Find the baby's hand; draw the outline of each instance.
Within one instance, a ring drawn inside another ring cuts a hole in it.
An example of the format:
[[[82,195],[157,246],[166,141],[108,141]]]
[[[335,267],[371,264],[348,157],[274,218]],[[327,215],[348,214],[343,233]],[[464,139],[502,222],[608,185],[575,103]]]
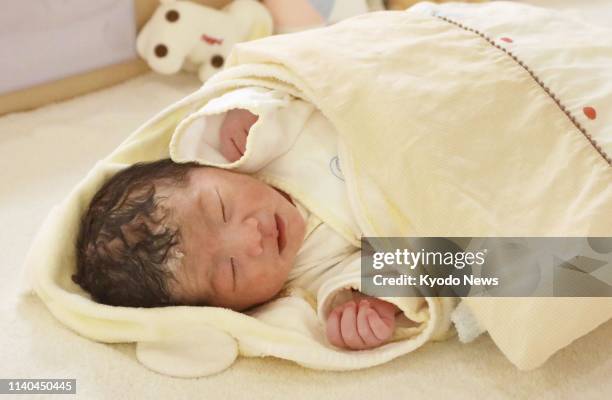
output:
[[[258,116],[244,109],[233,109],[227,112],[219,132],[220,140],[220,150],[222,154],[228,161],[233,162],[241,158],[245,151],[247,138],[250,128],[257,121]]]
[[[399,309],[395,305],[373,297],[362,297],[361,299],[351,300],[334,308],[327,320],[326,332],[329,342],[334,346],[356,350],[371,349],[379,346],[391,337],[395,328],[395,315]]]

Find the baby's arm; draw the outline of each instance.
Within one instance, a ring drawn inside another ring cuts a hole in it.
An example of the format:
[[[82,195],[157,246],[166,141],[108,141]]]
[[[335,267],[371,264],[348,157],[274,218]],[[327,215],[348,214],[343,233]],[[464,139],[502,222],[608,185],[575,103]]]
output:
[[[421,333],[426,325],[431,322],[430,310],[423,297],[369,297],[361,292],[361,251],[358,250],[348,256],[332,269],[317,291],[317,313],[328,342],[335,346],[352,349],[373,348],[384,344],[401,346],[405,340],[412,340]],[[376,342],[369,336],[367,344],[360,335],[359,321],[361,321],[361,328],[365,336],[364,316],[373,334],[376,333]],[[364,302],[363,311],[360,302],[364,297],[369,304],[370,312]],[[379,318],[371,315],[370,311],[377,313]],[[349,335],[348,344],[345,340],[346,335]],[[380,320],[384,323],[384,327],[379,324]],[[429,331],[428,335],[433,337],[433,333]],[[359,314],[361,310],[361,320]]]
[[[402,313],[397,306],[374,297],[367,296],[355,291],[352,299],[336,306],[329,315],[326,324],[326,335],[330,343],[335,346],[355,350],[371,349],[381,345],[391,338],[394,332],[396,314]]]
[[[200,164],[235,170],[245,173],[255,173],[275,159],[288,151],[292,146],[315,109],[312,104],[280,91],[254,87],[247,87],[231,91],[211,100],[202,107],[188,116],[177,126],[169,147],[171,158],[177,162],[195,161]]]

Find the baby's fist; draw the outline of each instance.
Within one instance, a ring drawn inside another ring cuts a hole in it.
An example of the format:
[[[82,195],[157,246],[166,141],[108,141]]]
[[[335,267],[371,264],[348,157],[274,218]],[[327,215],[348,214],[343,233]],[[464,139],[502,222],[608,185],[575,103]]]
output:
[[[222,154],[228,161],[233,162],[241,158],[245,151],[247,138],[250,128],[257,121],[258,116],[244,109],[232,109],[227,112],[219,132],[220,146],[220,150]]]
[[[326,332],[329,342],[334,346],[356,350],[371,349],[381,345],[391,337],[395,328],[395,315],[398,309],[395,305],[373,297],[366,297],[356,300],[351,300],[334,308],[327,319]]]

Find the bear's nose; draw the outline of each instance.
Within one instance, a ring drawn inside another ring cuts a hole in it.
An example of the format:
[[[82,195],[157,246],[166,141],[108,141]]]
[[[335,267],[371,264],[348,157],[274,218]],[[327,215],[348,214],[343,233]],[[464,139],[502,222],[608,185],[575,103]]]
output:
[[[159,45],[155,46],[154,51],[156,56],[162,58],[166,56],[168,52],[168,48],[163,44],[157,44]]]

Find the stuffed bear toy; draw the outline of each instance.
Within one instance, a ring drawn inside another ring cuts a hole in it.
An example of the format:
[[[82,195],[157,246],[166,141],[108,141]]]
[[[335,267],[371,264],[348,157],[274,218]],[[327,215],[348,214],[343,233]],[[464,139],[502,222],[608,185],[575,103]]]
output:
[[[419,2],[424,0],[386,0],[386,7],[391,10],[404,10]],[[431,1],[436,3],[440,3],[452,1],[461,2],[468,2],[475,3],[489,1],[487,0],[426,0]]]
[[[161,0],[160,5],[140,32],[137,39],[137,51],[154,71],[164,74],[173,74],[180,70],[197,71],[200,80],[204,81],[222,68],[226,58],[234,44],[238,42],[251,40],[270,35],[273,31],[273,20],[268,10],[256,0],[235,0],[220,10],[197,4],[189,1],[173,0]]]

